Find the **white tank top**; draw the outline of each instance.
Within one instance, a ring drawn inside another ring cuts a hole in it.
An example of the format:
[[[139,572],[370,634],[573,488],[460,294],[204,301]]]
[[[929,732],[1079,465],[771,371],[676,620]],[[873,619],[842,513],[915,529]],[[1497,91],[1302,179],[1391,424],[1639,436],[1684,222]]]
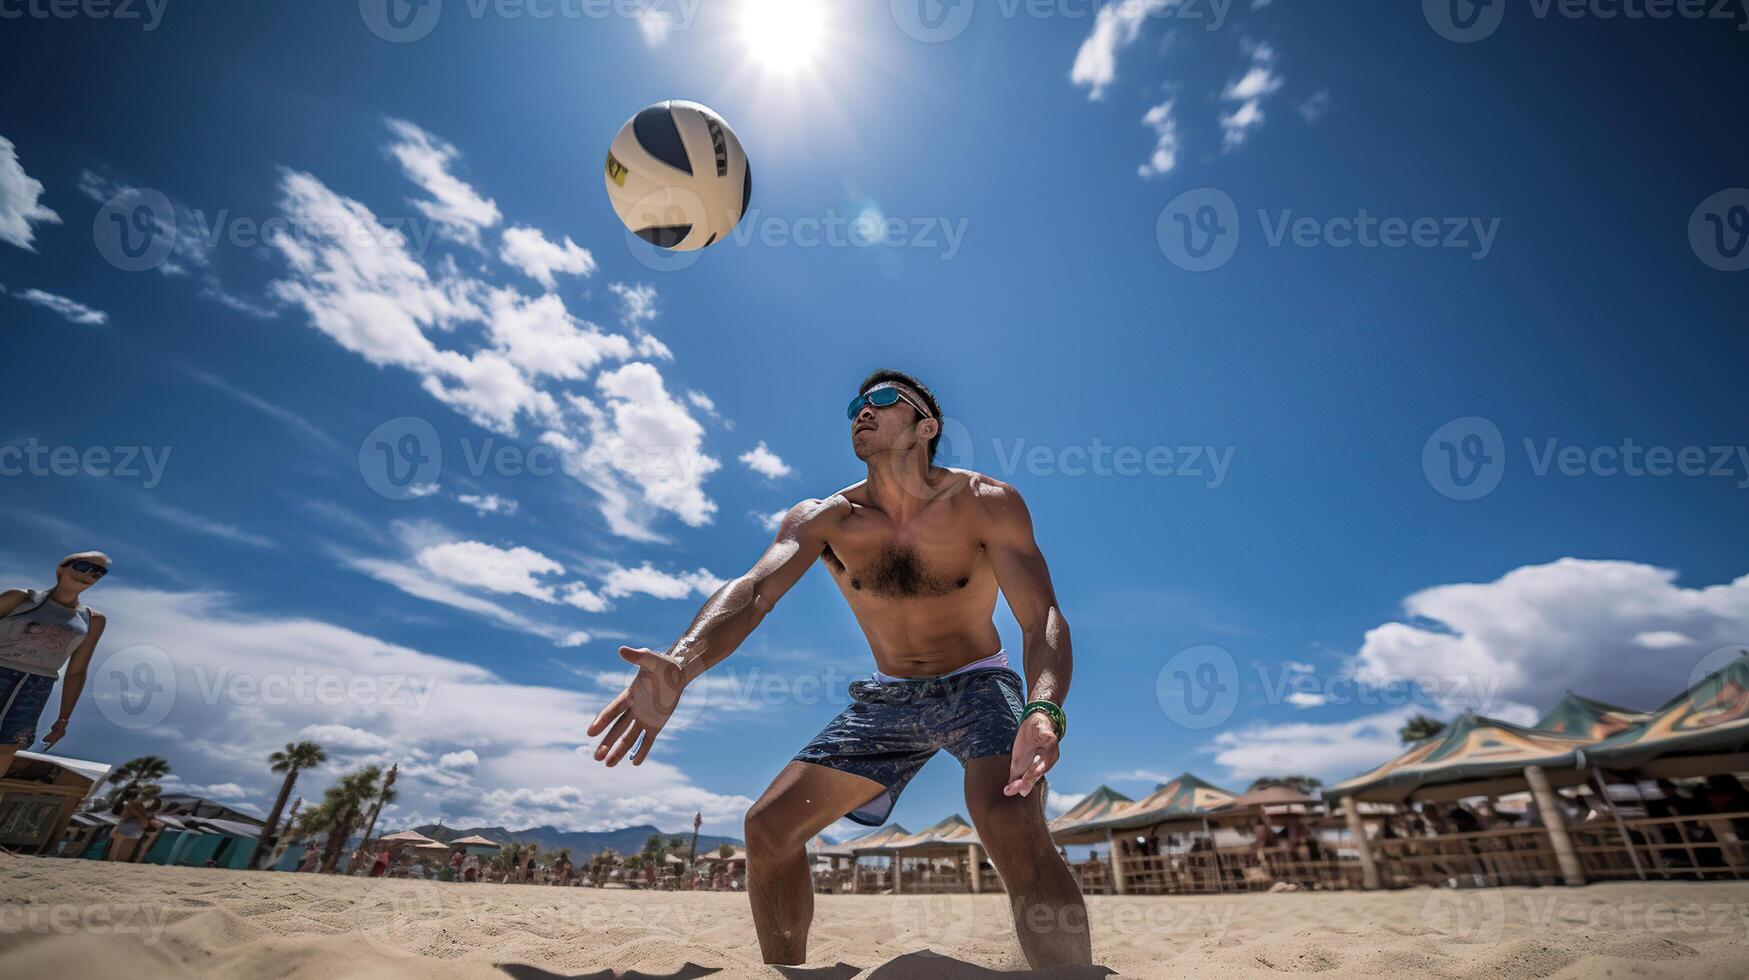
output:
[[[89,632],[90,609],[84,606],[72,609],[50,599],[45,591],[30,590],[18,609],[0,621],[0,666],[37,675],[56,677]]]

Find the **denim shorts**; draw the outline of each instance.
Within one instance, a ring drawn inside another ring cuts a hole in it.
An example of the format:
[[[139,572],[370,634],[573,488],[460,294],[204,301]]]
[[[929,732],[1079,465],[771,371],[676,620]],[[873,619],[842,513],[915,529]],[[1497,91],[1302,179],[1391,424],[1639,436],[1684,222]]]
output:
[[[945,748],[964,765],[974,758],[1010,755],[1019,728],[1023,703],[1020,677],[1010,669],[993,667],[940,678],[880,682],[870,677],[850,683],[851,703],[793,759],[861,776],[882,784],[884,792],[846,815],[849,820],[868,826],[881,826],[888,818],[906,784],[940,750]]]
[[[0,666],[0,745],[12,745],[28,750],[35,741],[38,722],[56,682],[56,677],[39,675]]]

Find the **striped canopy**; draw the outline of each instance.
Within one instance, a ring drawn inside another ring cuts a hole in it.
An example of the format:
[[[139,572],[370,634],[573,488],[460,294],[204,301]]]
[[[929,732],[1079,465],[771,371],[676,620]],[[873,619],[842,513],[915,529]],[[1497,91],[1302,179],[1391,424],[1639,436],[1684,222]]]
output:
[[[962,850],[967,846],[980,843],[974,828],[960,815],[955,814],[919,832],[890,842],[878,850],[909,856],[931,851],[941,852]]]
[[[1140,800],[1119,805],[1099,816],[1073,824],[1053,825],[1053,839],[1060,844],[1089,843],[1104,840],[1109,831],[1154,826],[1171,820],[1198,817],[1233,800],[1236,795],[1187,772],[1166,783],[1158,785],[1154,791]]]
[[[1588,763],[1614,769],[1633,769],[1654,761],[1683,756],[1706,756],[1749,751],[1749,651],[1740,658],[1704,678],[1669,702],[1639,725],[1623,731],[1585,750]]]
[[[1652,713],[1617,706],[1569,692],[1550,709],[1536,725],[1536,729],[1568,735],[1582,736],[1594,741],[1602,740],[1648,719]]]
[[[1123,807],[1134,802],[1131,798],[1102,784],[1084,797],[1073,806],[1047,825],[1053,833],[1076,824],[1094,821],[1110,816]]]
[[[1430,793],[1429,787],[1443,786],[1462,795],[1455,784],[1472,784],[1475,795],[1523,787],[1480,786],[1487,781],[1521,781],[1524,768],[1533,764],[1548,769],[1576,770],[1588,738],[1526,728],[1483,716],[1465,713],[1438,734],[1417,743],[1392,760],[1322,791],[1326,801],[1349,796],[1365,801],[1400,802],[1410,798],[1450,797],[1450,792]]]
[[[901,825],[896,823],[885,826],[865,835],[844,842],[826,849],[822,853],[854,854],[861,852],[877,852],[886,848],[896,841],[913,835]]]

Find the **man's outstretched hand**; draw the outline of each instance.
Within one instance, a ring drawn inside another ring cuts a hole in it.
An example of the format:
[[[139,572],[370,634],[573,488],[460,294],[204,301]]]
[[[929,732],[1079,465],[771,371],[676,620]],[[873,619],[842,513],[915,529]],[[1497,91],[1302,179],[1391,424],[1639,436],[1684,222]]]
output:
[[[586,730],[591,738],[607,731],[594,752],[594,759],[613,767],[636,745],[638,750],[632,759],[632,765],[640,765],[648,755],[655,739],[674,711],[685,685],[681,667],[677,659],[663,653],[647,649],[623,646],[618,650],[622,658],[639,669],[627,687],[601,711]],[[640,735],[644,741],[638,746]]]
[[[1060,757],[1058,738],[1050,719],[1042,713],[1034,713],[1025,717],[1017,734],[1011,757],[1010,780],[1004,787],[1005,796],[1027,796],[1038,780],[1046,774]]]

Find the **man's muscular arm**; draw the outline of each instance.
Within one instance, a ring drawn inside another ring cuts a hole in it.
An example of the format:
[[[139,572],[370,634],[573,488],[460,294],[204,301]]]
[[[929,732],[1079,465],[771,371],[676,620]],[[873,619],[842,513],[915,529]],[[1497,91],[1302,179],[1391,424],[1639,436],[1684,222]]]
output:
[[[985,521],[983,545],[1005,598],[1023,633],[1024,669],[1028,682],[1028,700],[1047,700],[1061,706],[1067,696],[1072,666],[1069,627],[1059,608],[1046,562],[1035,540],[1030,513],[1018,492],[1011,485],[981,476],[973,488]],[[1016,741],[1009,783],[1004,791],[1009,795],[1026,795],[1059,758],[1057,737],[1050,719],[1040,712],[1026,717]]]
[[[672,713],[686,685],[732,653],[824,550],[827,529],[849,505],[840,495],[824,500],[807,500],[795,505],[785,516],[771,545],[749,571],[726,583],[713,594],[677,641],[664,652],[621,646],[620,655],[639,670],[628,687],[602,710],[587,730],[591,737],[606,731],[593,757],[614,766],[644,737],[632,761],[635,766],[646,758],[655,738]]]

